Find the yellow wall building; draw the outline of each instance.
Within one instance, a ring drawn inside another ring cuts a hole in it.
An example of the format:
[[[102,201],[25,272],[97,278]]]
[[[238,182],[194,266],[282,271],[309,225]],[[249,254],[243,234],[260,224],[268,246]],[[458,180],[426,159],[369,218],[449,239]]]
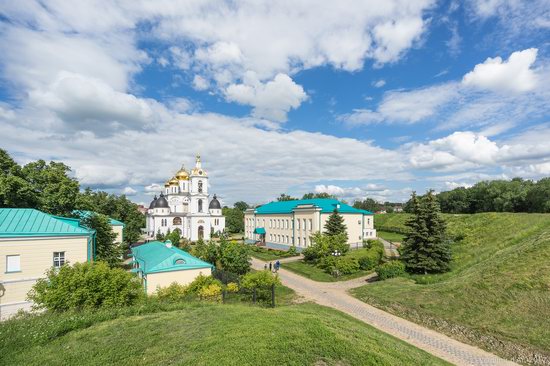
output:
[[[359,245],[366,239],[376,239],[376,231],[374,227],[374,216],[372,212],[355,208],[334,199],[309,199],[307,200],[300,200],[273,202],[246,211],[244,220],[245,236],[249,241],[264,241],[268,247],[280,249],[287,249],[293,245],[299,251],[311,244],[311,234],[324,231],[325,222],[336,209],[342,217],[347,228],[348,240],[349,245]]]
[[[155,241],[133,247],[132,252],[134,268],[131,271],[138,273],[143,282],[147,294],[152,294],[156,292],[158,288],[166,287],[173,283],[184,285],[191,283],[194,279],[200,275],[208,276],[212,274],[213,265],[203,261],[182,250],[173,246],[170,241],[164,242]]]
[[[44,277],[46,271],[52,267],[59,267],[66,263],[84,262],[93,259],[94,251],[94,231],[81,226],[79,220],[53,216],[33,209],[9,209],[0,209],[0,319],[4,319],[14,314],[20,309],[29,310],[32,304],[26,300],[27,293],[38,279]]]

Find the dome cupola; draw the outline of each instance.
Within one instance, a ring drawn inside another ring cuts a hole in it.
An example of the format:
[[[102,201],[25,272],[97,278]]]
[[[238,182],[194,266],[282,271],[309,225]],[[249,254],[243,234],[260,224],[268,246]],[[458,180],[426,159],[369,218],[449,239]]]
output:
[[[189,178],[189,174],[186,170],[183,165],[182,165],[181,169],[176,173],[175,178],[177,178],[179,180],[188,180]]]
[[[217,198],[218,197],[214,194],[213,198],[210,202],[209,207],[209,209],[221,209],[221,205]]]
[[[168,181],[169,185],[173,185],[177,186],[179,183],[177,178],[175,177],[174,177]]]
[[[168,202],[164,196],[163,192],[162,194],[161,192],[160,196],[155,202],[154,208],[169,208],[169,206]]]
[[[155,195],[153,200],[152,200],[150,204],[149,209],[153,209],[155,206],[155,204],[157,200],[157,196]]]

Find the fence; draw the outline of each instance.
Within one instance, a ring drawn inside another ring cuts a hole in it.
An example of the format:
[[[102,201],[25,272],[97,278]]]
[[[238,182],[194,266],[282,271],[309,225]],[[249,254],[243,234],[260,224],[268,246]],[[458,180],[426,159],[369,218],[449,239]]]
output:
[[[226,287],[222,290],[222,303],[240,303],[245,302],[257,305],[275,307],[276,301],[276,297],[275,284],[268,287],[260,287],[251,289],[241,288],[240,279],[238,275],[231,272],[220,270],[216,270],[213,274],[214,277],[219,280],[225,285],[229,283],[235,283],[238,287],[238,291],[234,292],[232,291],[228,291]]]

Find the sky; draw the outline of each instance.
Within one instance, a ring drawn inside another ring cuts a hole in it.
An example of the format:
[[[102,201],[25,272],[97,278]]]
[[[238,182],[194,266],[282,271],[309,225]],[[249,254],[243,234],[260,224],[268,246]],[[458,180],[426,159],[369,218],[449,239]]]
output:
[[[360,1],[220,1],[130,0],[126,1],[0,0],[0,146],[22,164],[38,159],[61,161],[69,165],[82,186],[125,195],[144,205],[182,165],[191,169],[198,153],[209,176],[210,193],[216,193],[224,205],[243,200],[254,205],[268,202],[283,193],[298,197],[308,192],[328,192],[348,201],[370,197],[380,201],[406,202],[412,191],[447,190],[489,179],[539,179],[550,175],[550,0],[476,0],[458,1],[410,0]]]

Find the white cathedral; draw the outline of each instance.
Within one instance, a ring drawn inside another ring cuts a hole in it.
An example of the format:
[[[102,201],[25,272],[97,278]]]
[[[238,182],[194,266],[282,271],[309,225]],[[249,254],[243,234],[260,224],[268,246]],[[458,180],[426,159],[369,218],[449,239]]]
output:
[[[163,191],[159,197],[155,196],[149,207],[146,216],[146,230],[148,237],[154,238],[157,233],[166,234],[169,229],[172,233],[176,228],[180,230],[183,237],[193,241],[201,238],[206,240],[210,239],[212,233],[224,232],[225,222],[220,203],[214,194],[213,198],[209,201],[207,172],[202,168],[200,156],[196,156],[196,166],[189,172],[182,166],[175,176],[165,183]]]

